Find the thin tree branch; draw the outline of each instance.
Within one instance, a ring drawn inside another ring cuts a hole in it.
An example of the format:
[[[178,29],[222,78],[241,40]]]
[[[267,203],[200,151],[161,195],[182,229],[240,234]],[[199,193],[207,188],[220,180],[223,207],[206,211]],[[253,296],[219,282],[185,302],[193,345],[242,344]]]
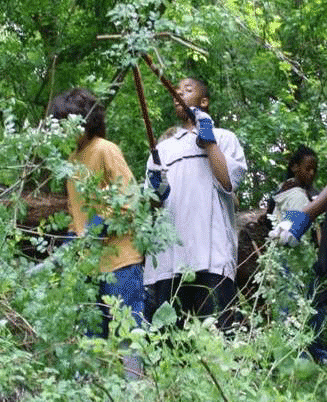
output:
[[[193,42],[187,39],[186,39],[179,35],[174,34],[168,31],[164,32],[154,33],[153,38],[156,39],[164,39],[166,38],[171,39],[205,56],[206,56],[210,55],[208,51],[200,47]],[[102,35],[98,35],[97,38],[99,40],[118,40],[123,39],[125,35],[123,34],[106,34]]]
[[[45,118],[48,116],[50,107],[52,101],[53,95],[54,86],[55,78],[55,70],[57,59],[57,55],[54,55],[51,69],[50,86],[50,91],[49,98],[45,114]]]

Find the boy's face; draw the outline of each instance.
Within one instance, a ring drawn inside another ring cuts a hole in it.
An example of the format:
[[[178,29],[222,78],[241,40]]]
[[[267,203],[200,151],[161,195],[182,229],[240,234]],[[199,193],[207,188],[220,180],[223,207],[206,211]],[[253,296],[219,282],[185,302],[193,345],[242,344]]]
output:
[[[192,107],[207,108],[208,106],[208,98],[203,96],[203,91],[200,85],[195,81],[189,78],[188,78],[181,81],[176,89],[177,92],[181,97],[184,101],[188,107]],[[174,99],[175,108],[177,116],[184,121],[188,121],[188,116],[181,105]]]

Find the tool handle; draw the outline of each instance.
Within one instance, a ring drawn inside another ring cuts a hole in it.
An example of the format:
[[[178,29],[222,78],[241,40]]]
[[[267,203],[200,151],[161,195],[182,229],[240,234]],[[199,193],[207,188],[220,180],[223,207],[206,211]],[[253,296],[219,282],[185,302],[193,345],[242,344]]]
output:
[[[138,96],[141,108],[149,142],[151,151],[153,158],[154,163],[157,165],[161,165],[160,157],[156,148],[156,141],[155,141],[150,120],[146,103],[140,72],[137,66],[133,67],[133,72],[136,89]]]
[[[194,124],[196,124],[195,115],[185,103],[181,97],[177,92],[169,80],[167,79],[161,74],[159,69],[153,63],[151,57],[146,54],[141,55],[146,63],[154,73],[156,75],[157,75],[163,84],[171,94],[184,109]]]

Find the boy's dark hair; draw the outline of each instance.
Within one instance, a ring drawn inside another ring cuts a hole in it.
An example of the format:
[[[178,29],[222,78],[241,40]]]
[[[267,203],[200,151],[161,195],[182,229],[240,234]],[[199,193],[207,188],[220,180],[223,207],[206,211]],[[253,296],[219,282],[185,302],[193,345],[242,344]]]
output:
[[[50,114],[52,114],[54,118],[61,119],[67,118],[69,114],[82,115],[86,120],[84,125],[86,137],[88,141],[95,137],[95,136],[103,138],[105,137],[105,111],[103,106],[99,104],[95,96],[88,90],[81,88],[75,88],[58,95],[53,101],[50,110]],[[78,150],[81,150],[85,146],[84,141],[78,144]]]
[[[317,156],[316,152],[312,149],[302,144],[301,144],[297,150],[292,156],[290,159],[288,166],[287,173],[287,179],[294,177],[294,172],[293,174],[292,167],[296,164],[300,164],[304,157],[307,156],[312,156],[316,159],[318,159]]]
[[[206,98],[210,99],[210,93],[208,88],[208,84],[203,80],[202,79],[191,76],[187,77],[187,78],[192,80],[196,82],[200,87],[201,88],[203,97],[208,97]]]
[[[201,88],[201,89],[203,92],[203,97],[208,97],[206,98],[210,99],[210,92],[208,86],[208,85],[204,80],[197,78],[191,78],[198,83]]]

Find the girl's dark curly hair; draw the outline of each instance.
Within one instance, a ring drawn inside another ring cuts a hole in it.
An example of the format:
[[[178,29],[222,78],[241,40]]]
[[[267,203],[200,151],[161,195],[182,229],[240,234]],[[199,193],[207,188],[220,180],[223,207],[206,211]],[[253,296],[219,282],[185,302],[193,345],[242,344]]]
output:
[[[84,125],[85,131],[84,141],[82,138],[78,145],[78,150],[83,149],[87,142],[96,136],[99,137],[104,138],[106,129],[105,124],[105,109],[97,100],[95,96],[88,90],[81,88],[75,88],[58,95],[53,101],[50,110],[50,114],[52,114],[54,118],[61,119],[67,118],[69,114],[82,115],[86,120]]]

